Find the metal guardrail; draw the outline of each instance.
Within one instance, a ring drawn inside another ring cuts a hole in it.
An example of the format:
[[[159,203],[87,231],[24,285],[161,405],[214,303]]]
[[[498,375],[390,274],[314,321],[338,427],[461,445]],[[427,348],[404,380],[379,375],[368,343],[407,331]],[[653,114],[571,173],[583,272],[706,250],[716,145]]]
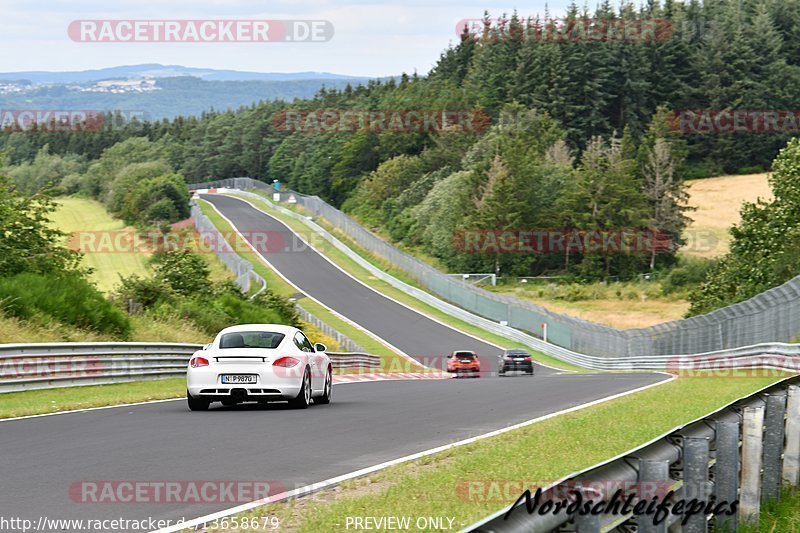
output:
[[[766,343],[704,353],[667,355],[607,357],[582,354],[543,340],[515,328],[487,319],[441,299],[430,293],[401,281],[365,259],[311,219],[276,204],[263,196],[247,191],[237,190],[236,193],[259,201],[270,208],[301,221],[372,275],[435,308],[470,324],[522,344],[560,360],[575,365],[598,370],[670,370],[674,371],[711,370],[727,370],[733,368],[760,368],[800,373],[800,344]]]
[[[381,367],[381,358],[377,356],[360,353],[338,353],[336,354],[328,354],[331,359],[331,364],[334,369],[362,369],[364,368],[373,369]]]
[[[235,282],[244,293],[249,293],[252,279],[262,287],[250,298],[254,298],[268,288],[265,279],[255,272],[251,263],[240,256],[217,229],[209,218],[205,216],[199,208],[194,203],[191,207],[191,216],[196,229],[204,243],[212,249],[216,255],[236,277]]]
[[[742,523],[757,523],[762,503],[779,500],[782,485],[798,486],[800,479],[800,378],[789,378],[658,437],[649,443],[610,460],[564,478],[543,488],[535,512],[529,514],[524,498],[465,529],[485,533],[572,531],[587,533],[606,531],[651,533],[676,532],[735,531]],[[665,521],[654,525],[654,515],[625,513],[620,502],[614,510],[613,502],[631,499],[631,510],[640,501],[662,503],[670,490],[674,491]],[[716,504],[738,502],[738,509],[729,516],[708,512],[704,509],[688,516],[688,504],[682,510],[672,507],[679,500],[689,501],[693,499],[706,502],[713,498]],[[581,513],[562,506],[559,510],[540,513],[545,502],[573,502],[579,493],[583,501],[605,502],[603,512],[595,515]]]
[[[0,393],[18,391],[113,383],[184,376],[189,357],[203,346],[198,344],[162,343],[129,343],[94,342],[82,343],[0,344]]]
[[[308,311],[299,304],[295,303],[295,307],[303,320],[315,326],[326,335],[332,338],[345,350],[349,352],[363,352],[367,351],[363,347],[316,316]]]
[[[0,393],[75,386],[104,384],[185,376],[188,361],[192,354],[204,346],[199,344],[163,343],[132,343],[95,342],[81,343],[0,344]],[[380,368],[381,357],[358,352],[347,353],[328,353],[335,369],[345,369]]]

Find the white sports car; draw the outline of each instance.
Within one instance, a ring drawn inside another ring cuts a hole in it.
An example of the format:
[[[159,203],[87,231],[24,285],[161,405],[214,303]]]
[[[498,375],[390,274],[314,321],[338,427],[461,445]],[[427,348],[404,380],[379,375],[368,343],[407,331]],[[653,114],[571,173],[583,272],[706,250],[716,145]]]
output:
[[[230,406],[249,401],[264,403],[272,401],[287,401],[294,407],[304,409],[311,403],[330,404],[332,389],[332,367],[324,345],[319,343],[313,346],[301,330],[291,326],[268,324],[235,325],[222,330],[211,344],[194,353],[190,360],[187,372],[187,395],[188,405],[191,410],[207,410],[212,401],[221,401],[223,405]]]

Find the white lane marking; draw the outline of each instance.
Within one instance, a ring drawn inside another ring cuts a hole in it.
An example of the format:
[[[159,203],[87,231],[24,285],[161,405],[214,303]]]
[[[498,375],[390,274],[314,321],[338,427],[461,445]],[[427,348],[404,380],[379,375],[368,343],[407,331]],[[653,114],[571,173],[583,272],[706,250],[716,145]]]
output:
[[[215,211],[221,217],[226,221],[241,238],[259,259],[269,268],[299,292],[329,311],[337,317],[369,335],[379,342],[383,344],[391,350],[418,365],[423,366],[416,360],[401,350],[359,324],[334,310],[308,294],[297,285],[290,280],[281,272],[276,268],[249,242],[239,230],[237,226],[229,219],[212,203],[204,199]],[[251,205],[254,209],[259,210]]]
[[[78,413],[101,410],[116,408],[120,408],[145,405],[183,400],[185,400],[185,397],[180,397],[178,398],[164,399],[139,402],[87,408],[62,411],[22,416],[10,418],[0,418],[0,423],[5,422],[28,419],[45,417],[59,415]],[[39,389],[42,390],[55,390],[53,389]]]
[[[476,335],[460,329],[420,310],[412,307],[389,296],[366,284],[345,270],[324,254],[318,250],[283,221],[253,204],[250,201],[240,197],[223,194],[223,196],[234,198],[251,206],[252,208],[277,221],[283,225],[306,245],[336,268],[355,281],[379,295],[392,301],[412,311],[454,331],[495,347],[501,350],[506,348]],[[572,371],[548,365],[540,361],[536,361],[537,364],[548,368],[565,372],[574,372]],[[348,246],[343,243],[339,241],[344,246]],[[421,300],[420,304],[425,304]],[[458,320],[455,316],[454,319]]]
[[[441,380],[454,378],[454,376],[445,372],[433,373],[427,373],[419,372],[409,373],[404,372],[402,373],[382,373],[334,375],[334,384],[358,383],[384,381],[409,380]]]
[[[574,412],[632,394],[670,382],[677,378],[671,377],[665,380],[596,400],[580,405],[538,417],[530,420],[473,437],[392,460],[305,486],[207,515],[168,527],[157,530],[152,533],[172,533],[187,529],[193,529],[221,518],[240,513],[265,505],[308,495],[352,479],[365,476],[392,466],[417,459],[499,435],[565,414]]]

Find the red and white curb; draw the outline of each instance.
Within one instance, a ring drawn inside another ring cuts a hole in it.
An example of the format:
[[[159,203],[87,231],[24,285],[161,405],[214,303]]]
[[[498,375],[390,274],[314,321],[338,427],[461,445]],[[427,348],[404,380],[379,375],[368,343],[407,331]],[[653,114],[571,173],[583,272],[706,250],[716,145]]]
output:
[[[441,380],[453,378],[452,374],[440,372],[395,372],[391,373],[375,373],[353,374],[333,375],[333,384],[379,381],[400,380],[433,379]]]

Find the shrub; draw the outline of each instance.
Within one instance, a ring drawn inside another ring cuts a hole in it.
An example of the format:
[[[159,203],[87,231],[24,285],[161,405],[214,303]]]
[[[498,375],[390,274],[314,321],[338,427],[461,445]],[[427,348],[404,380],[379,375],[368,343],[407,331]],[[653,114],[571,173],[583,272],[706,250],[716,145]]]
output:
[[[7,314],[25,320],[57,321],[69,325],[127,338],[131,330],[131,325],[126,315],[90,283],[76,273],[52,274],[21,273],[7,278],[0,278],[0,308]]]
[[[120,283],[115,290],[111,299],[124,306],[130,300],[140,303],[146,309],[150,309],[161,303],[171,302],[176,294],[164,280],[155,278],[142,278],[134,274],[126,278],[122,278]]]
[[[301,323],[300,318],[294,305],[289,299],[281,296],[268,289],[267,289],[252,300],[254,304],[269,308],[274,309],[280,314],[283,319],[282,321],[287,324],[296,327],[300,327]]]
[[[707,160],[702,160],[704,161],[686,163],[684,170],[684,178],[688,180],[691,179],[699,179],[717,176],[724,174],[724,170],[722,166],[719,162]]]
[[[666,295],[672,294],[687,289],[699,286],[713,267],[716,262],[712,260],[699,258],[682,258],[678,266],[672,269],[662,282],[662,292]]]
[[[764,166],[758,165],[753,166],[748,166],[740,167],[736,169],[736,174],[758,174],[763,173],[767,171]]]
[[[205,301],[198,299],[184,300],[173,306],[163,305],[156,310],[156,316],[162,316],[167,317],[176,315],[182,320],[188,320],[195,324],[197,328],[210,335],[214,335],[226,327],[236,324],[237,320],[223,310],[215,306],[213,302]]]
[[[215,305],[229,315],[235,318],[236,323],[284,323],[285,321],[281,314],[277,309],[263,305],[263,303],[246,300],[235,296],[231,294],[224,294],[216,299]]]
[[[210,284],[209,276],[210,272],[207,261],[201,256],[184,249],[183,250],[160,252],[155,254],[151,262],[154,268],[156,278],[163,281],[167,285],[177,294],[183,296],[191,296],[201,293],[208,292]]]
[[[225,293],[213,298],[197,298],[181,301],[173,307],[163,305],[157,309],[157,314],[167,316],[174,313],[183,319],[192,321],[198,328],[209,334],[215,334],[223,328],[239,324],[254,323],[272,323],[285,324],[286,320],[277,309],[265,306],[262,302],[248,300],[230,293]]]

